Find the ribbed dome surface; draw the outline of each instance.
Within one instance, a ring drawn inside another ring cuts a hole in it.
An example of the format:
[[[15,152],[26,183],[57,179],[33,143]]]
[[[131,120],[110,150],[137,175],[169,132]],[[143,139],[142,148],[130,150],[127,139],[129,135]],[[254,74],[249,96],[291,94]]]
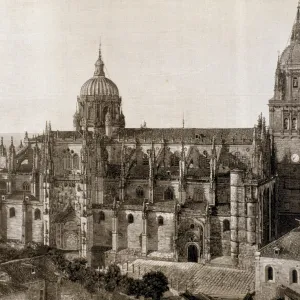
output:
[[[81,88],[80,95],[83,96],[99,96],[106,95],[119,96],[119,92],[117,87],[114,82],[104,76],[94,76],[85,82]]]
[[[290,64],[300,64],[300,44],[298,43],[293,43],[286,48],[282,54],[280,60],[281,65]]]

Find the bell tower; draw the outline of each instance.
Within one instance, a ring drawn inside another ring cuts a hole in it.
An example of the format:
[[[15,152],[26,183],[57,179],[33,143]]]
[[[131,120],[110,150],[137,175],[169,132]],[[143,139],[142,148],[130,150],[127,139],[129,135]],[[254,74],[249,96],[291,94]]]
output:
[[[276,158],[276,169],[279,177],[278,196],[278,230],[280,235],[298,225],[294,218],[300,218],[300,120],[300,0],[297,9],[296,18],[292,28],[291,37],[288,45],[278,59],[275,75],[274,95],[269,101],[269,118],[271,133],[274,140],[274,150]]]

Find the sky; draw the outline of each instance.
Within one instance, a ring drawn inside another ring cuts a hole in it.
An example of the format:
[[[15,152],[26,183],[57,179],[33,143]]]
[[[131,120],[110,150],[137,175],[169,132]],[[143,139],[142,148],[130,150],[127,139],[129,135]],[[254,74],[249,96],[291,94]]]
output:
[[[258,114],[262,112],[268,118],[268,101],[273,95],[275,69],[278,55],[287,45],[296,14],[297,0],[111,0],[1,0],[0,12],[0,133],[21,132],[40,132],[44,129],[46,120],[51,120],[53,130],[73,130],[72,120],[81,86],[93,75],[100,39],[106,75],[117,84],[122,100],[127,127],[139,127],[145,120],[148,127],[181,127],[184,114],[185,127],[251,127],[256,123]]]

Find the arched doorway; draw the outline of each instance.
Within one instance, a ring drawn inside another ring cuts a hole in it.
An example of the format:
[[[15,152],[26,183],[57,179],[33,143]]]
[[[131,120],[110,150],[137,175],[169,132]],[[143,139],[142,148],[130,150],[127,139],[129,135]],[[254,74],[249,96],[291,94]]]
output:
[[[188,262],[198,262],[198,247],[196,245],[192,244],[188,246]]]

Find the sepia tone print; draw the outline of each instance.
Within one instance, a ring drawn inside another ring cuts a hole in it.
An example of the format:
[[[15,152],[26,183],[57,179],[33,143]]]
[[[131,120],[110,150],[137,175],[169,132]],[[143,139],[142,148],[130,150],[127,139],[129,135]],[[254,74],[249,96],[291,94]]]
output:
[[[26,299],[49,300],[74,299],[300,299],[299,271],[300,250],[300,151],[299,134],[300,114],[299,82],[300,72],[300,6],[299,2],[288,44],[278,58],[275,74],[274,94],[268,103],[270,124],[261,113],[253,127],[217,128],[188,128],[184,116],[180,127],[150,128],[145,121],[138,128],[126,127],[128,119],[123,109],[122,91],[114,81],[108,76],[101,44],[90,62],[95,70],[82,85],[73,108],[73,130],[62,130],[53,127],[50,120],[39,133],[30,134],[26,131],[19,144],[12,136],[9,143],[2,138],[0,144],[0,299]]]

